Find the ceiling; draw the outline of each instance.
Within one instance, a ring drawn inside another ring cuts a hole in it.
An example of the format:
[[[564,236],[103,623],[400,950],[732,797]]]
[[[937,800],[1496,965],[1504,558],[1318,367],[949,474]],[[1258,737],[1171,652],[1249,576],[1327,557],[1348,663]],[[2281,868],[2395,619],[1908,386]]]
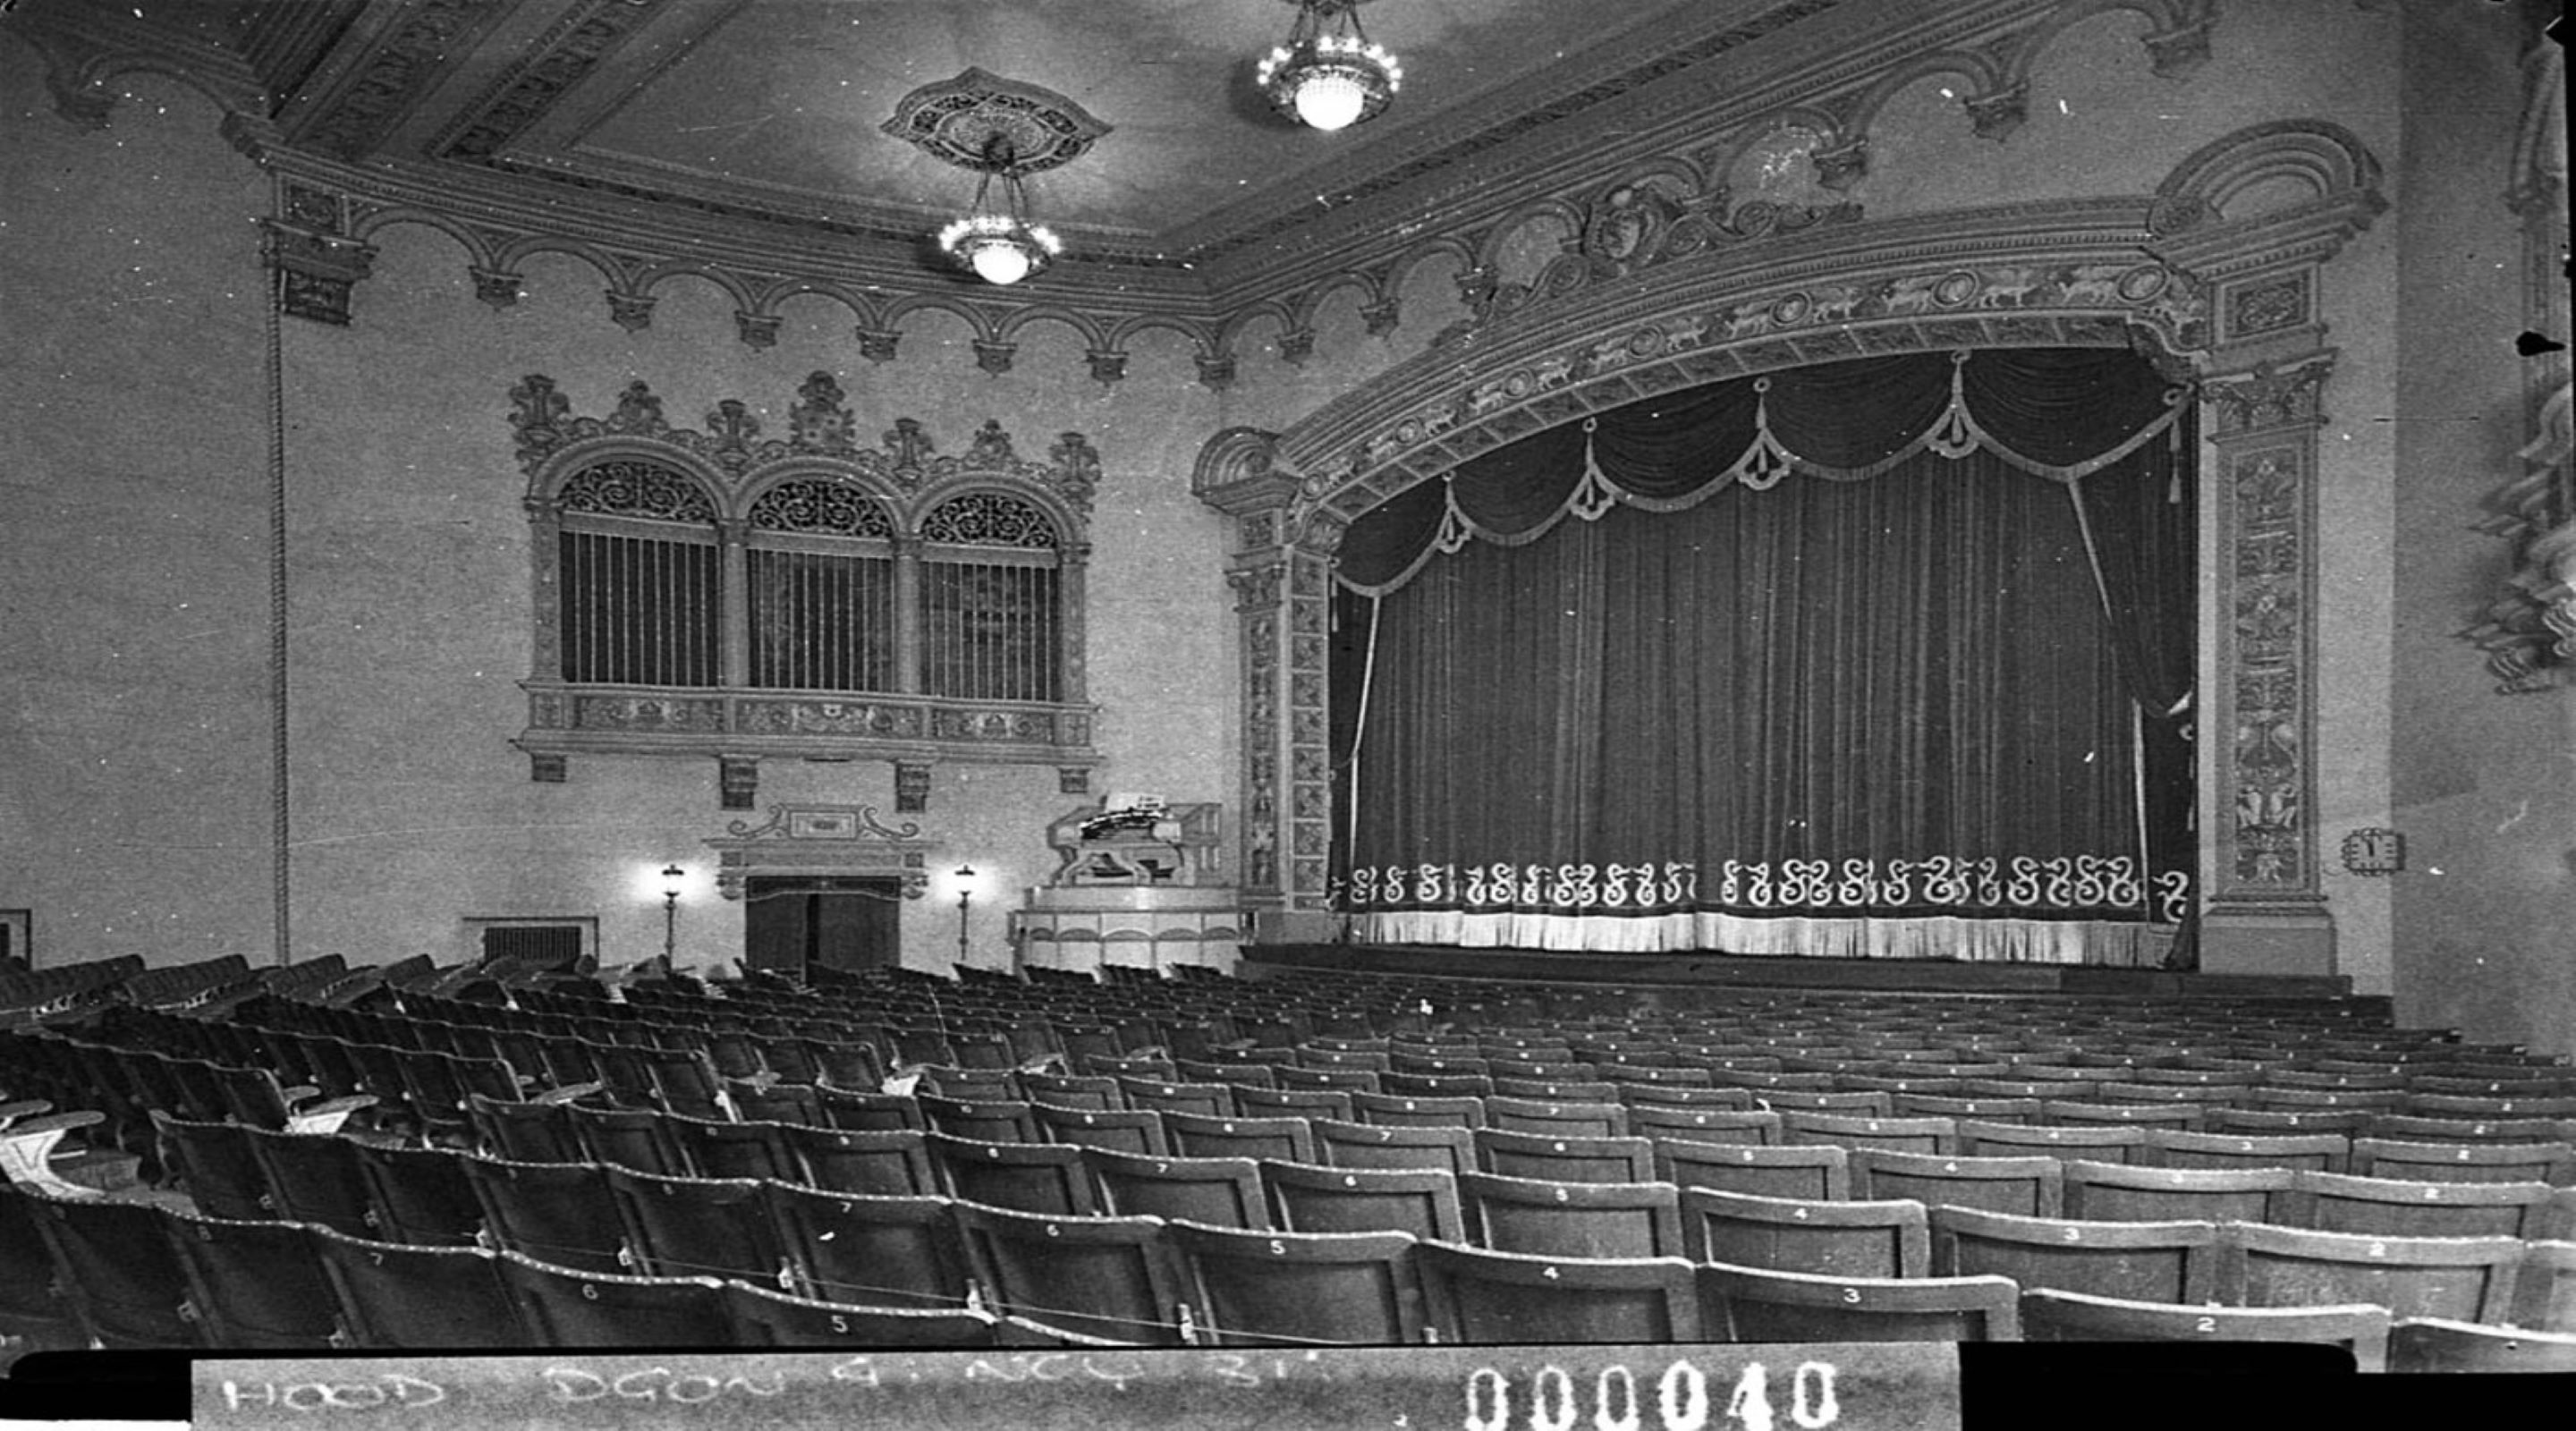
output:
[[[217,34],[259,74],[284,143],[340,160],[516,183],[544,180],[622,197],[897,236],[933,229],[972,195],[974,177],[883,130],[907,92],[976,67],[1002,79],[1054,91],[1109,128],[1084,155],[1029,179],[1033,211],[1086,255],[1115,262],[1184,265],[1488,149],[1543,115],[1553,124],[1767,33],[1806,23],[1844,0],[1363,0],[1367,33],[1402,59],[1403,90],[1384,117],[1337,135],[1306,130],[1274,112],[1252,85],[1253,67],[1296,18],[1293,0],[120,0],[157,24]]]

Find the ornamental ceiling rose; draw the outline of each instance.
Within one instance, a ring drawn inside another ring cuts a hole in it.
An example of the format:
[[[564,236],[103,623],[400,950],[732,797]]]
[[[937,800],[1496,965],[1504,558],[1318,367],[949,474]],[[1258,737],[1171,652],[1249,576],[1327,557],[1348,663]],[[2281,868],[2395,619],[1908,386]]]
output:
[[[1056,168],[1080,156],[1112,127],[1086,112],[1076,101],[1041,86],[1009,80],[972,65],[952,79],[921,86],[904,97],[882,130],[952,165],[975,171],[995,171],[995,154],[1010,155],[1009,167],[1023,174]]]

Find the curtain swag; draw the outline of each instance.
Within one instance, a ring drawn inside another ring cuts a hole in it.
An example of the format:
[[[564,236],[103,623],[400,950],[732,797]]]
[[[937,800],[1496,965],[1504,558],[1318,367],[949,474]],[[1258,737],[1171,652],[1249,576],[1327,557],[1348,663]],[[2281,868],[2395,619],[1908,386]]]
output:
[[[1568,516],[1595,522],[1620,504],[1662,514],[1690,509],[1733,485],[1766,492],[1795,472],[1842,483],[1876,479],[1926,452],[1954,461],[1984,451],[2014,469],[2070,488],[2159,438],[2174,439],[2188,389],[2165,387],[2152,414],[2086,413],[2085,428],[2109,435],[2109,445],[2082,454],[2046,449],[2068,444],[2067,414],[2014,404],[1997,389],[2020,378],[2015,354],[1958,351],[1949,355],[1854,362],[1760,377],[1669,403],[1648,403],[1589,418],[1564,430],[1580,435],[1578,477],[1558,496],[1531,501],[1530,482],[1546,478],[1519,462],[1471,462],[1387,505],[1422,504],[1424,492],[1437,493],[1436,523],[1378,522],[1372,537],[1395,527],[1429,525],[1427,539],[1346,545],[1336,576],[1342,588],[1379,597],[1405,586],[1436,556],[1454,554],[1472,540],[1517,547],[1542,539]],[[1820,379],[1841,369],[1870,369],[1879,386],[1856,408],[1849,383]],[[1948,371],[1939,406],[1926,412],[1919,401],[1922,371],[1937,363]],[[1674,478],[1650,468],[1670,461],[1688,485],[1674,492]],[[1640,441],[1604,460],[1604,448],[1624,436]],[[1564,450],[1543,433],[1523,444]],[[2104,350],[2104,356],[2135,363],[2127,353]],[[1721,467],[1714,464],[1728,450],[1738,455]]]

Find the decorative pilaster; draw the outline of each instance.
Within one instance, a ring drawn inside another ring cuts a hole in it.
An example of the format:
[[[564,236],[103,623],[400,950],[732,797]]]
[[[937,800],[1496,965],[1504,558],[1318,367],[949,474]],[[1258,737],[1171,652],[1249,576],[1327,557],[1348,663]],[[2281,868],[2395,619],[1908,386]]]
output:
[[[1311,518],[1289,558],[1286,609],[1288,633],[1286,661],[1289,828],[1288,902],[1291,909],[1321,913],[1329,910],[1328,880],[1333,799],[1327,703],[1332,564],[1344,528],[1330,517]]]
[[[2208,914],[2213,926],[2251,920],[2271,925],[2274,937],[2260,964],[2282,961],[2319,973],[2330,968],[2332,927],[2326,925],[2316,812],[2316,481],[2322,393],[2335,357],[2327,350],[2205,379],[2209,440],[2214,449],[2218,547],[2215,636],[2217,680],[2206,729],[2218,738],[2215,846]],[[2307,935],[2293,935],[2285,922],[2314,925],[2321,951]]]
[[[1294,554],[1287,541],[1284,513],[1299,489],[1295,479],[1271,467],[1274,433],[1235,427],[1216,434],[1202,450],[1192,477],[1193,494],[1236,521],[1236,540],[1225,576],[1235,595],[1239,626],[1243,764],[1241,794],[1239,883],[1249,907],[1276,911],[1289,904],[1297,835],[1288,777],[1292,767],[1290,667],[1290,572]]]

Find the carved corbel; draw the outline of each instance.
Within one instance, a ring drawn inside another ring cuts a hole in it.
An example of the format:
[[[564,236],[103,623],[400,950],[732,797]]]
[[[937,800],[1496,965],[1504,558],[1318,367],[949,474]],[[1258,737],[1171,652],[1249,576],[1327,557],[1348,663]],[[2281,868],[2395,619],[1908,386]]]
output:
[[[608,289],[604,294],[612,321],[630,333],[640,332],[649,328],[656,299],[650,294]]]
[[[719,780],[720,808],[727,810],[748,810],[756,808],[759,759],[753,755],[720,755],[719,760]]]
[[[2160,77],[2175,80],[2185,79],[2200,69],[2211,58],[2210,35],[2213,19],[2205,16],[2165,30],[2148,33],[2141,38],[2150,55],[2152,72]]]
[[[278,300],[282,314],[343,327],[351,321],[350,300],[354,285],[371,277],[376,248],[354,238],[275,218],[263,218],[263,258],[280,276]]]
[[[524,293],[524,276],[518,273],[469,264],[469,275],[474,285],[477,300],[495,309],[505,309],[515,306]]]
[[[1970,117],[1976,137],[2001,142],[2007,140],[2028,120],[2029,82],[2021,81],[1990,94],[1968,97],[1961,102]]]
[[[1810,152],[1809,159],[1819,184],[1830,191],[1838,193],[1846,192],[1868,172],[1868,143],[1866,137],[1860,137],[1830,148],[1820,148]]]

